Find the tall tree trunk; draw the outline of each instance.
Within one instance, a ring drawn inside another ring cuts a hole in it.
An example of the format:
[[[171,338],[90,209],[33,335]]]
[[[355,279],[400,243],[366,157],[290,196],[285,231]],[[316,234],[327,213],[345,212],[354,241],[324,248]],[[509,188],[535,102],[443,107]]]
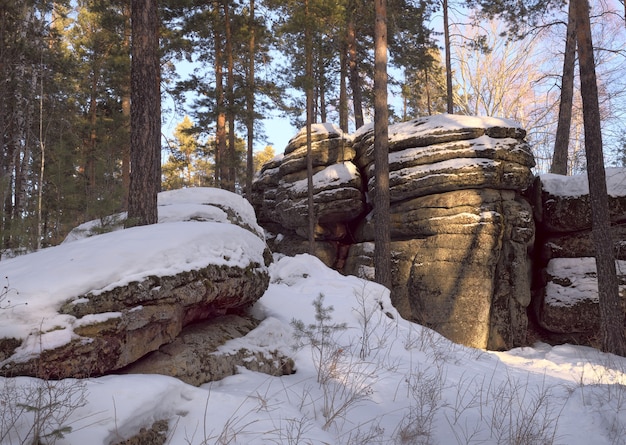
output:
[[[305,35],[305,83],[306,105],[306,133],[307,155],[307,184],[308,230],[309,253],[314,256],[315,250],[315,234],[316,218],[314,204],[313,167],[312,162],[312,142],[311,131],[313,116],[313,78],[312,31],[309,22],[310,13],[309,8],[309,0],[304,0],[305,16],[305,27],[304,31]]]
[[[451,53],[450,40],[449,20],[448,13],[448,0],[443,0],[443,6],[442,4],[443,14],[444,41],[445,51],[446,71],[447,113],[452,114],[454,113],[454,103],[452,83]]]
[[[92,61],[92,77],[90,94],[89,113],[89,132],[87,144],[87,150],[85,162],[85,173],[87,181],[87,194],[88,206],[90,201],[95,201],[96,177],[96,164],[97,142],[97,95],[98,81],[100,69],[97,62]],[[93,216],[88,213],[88,217]]]
[[[389,212],[390,204],[389,181],[388,144],[387,63],[387,23],[386,0],[375,0],[375,33],[374,104],[375,112],[374,135],[375,192],[374,196],[375,248],[374,255],[375,281],[390,289],[392,285],[390,240],[390,219]]]
[[[347,40],[348,67],[349,71],[350,87],[352,91],[353,107],[354,111],[355,125],[357,129],[364,125],[364,121],[362,105],[362,93],[361,82],[358,67],[358,61],[356,37],[356,23],[355,21],[356,7],[354,0],[350,0],[348,8]]]
[[[348,122],[348,110],[346,85],[347,67],[347,63],[346,46],[342,44],[342,48],[340,52],[340,81],[339,104],[339,124],[342,131],[347,133],[349,131]]]
[[[122,149],[122,163],[121,167],[122,171],[122,185],[123,189],[122,208],[125,211],[128,207],[128,196],[130,181],[130,139],[128,142],[124,141]],[[128,4],[123,5],[124,23],[124,34],[123,45],[128,54],[130,61],[131,27],[131,12]],[[122,114],[126,123],[130,123],[131,97],[130,87],[123,86],[122,101]],[[125,81],[123,85],[127,85]]]
[[[573,11],[573,2],[570,0],[568,15],[568,21],[566,35],[566,41],[564,57],[559,113],[554,150],[550,172],[555,174],[568,175],[568,155],[572,114],[574,86],[575,57],[576,53],[576,26]]]
[[[224,1],[224,16],[226,47],[227,71],[227,99],[228,103],[227,107],[228,123],[228,157],[227,155],[228,178],[225,187],[228,190],[235,192],[236,174],[236,157],[235,118],[234,80],[234,68],[233,47],[231,26],[229,0]]]
[[[215,181],[216,187],[222,187],[222,180],[226,177],[225,170],[225,164],[224,160],[226,153],[226,115],[224,109],[223,69],[221,41],[222,37],[216,22],[214,33],[215,56],[216,98],[216,137],[215,166]],[[216,13],[219,18],[219,1],[214,3]]]
[[[324,61],[323,38],[318,38],[318,68],[318,77],[317,82],[319,93],[319,110],[320,122],[323,123],[327,122],[326,99],[326,74],[325,70]]]
[[[160,80],[159,36],[158,0],[132,0],[131,5],[132,35],[131,94],[131,172],[129,192],[127,225],[144,225],[158,222],[157,195],[160,190],[161,174],[161,113]]]
[[[253,164],[254,132],[254,109],[255,69],[255,0],[249,0],[249,25],[250,29],[249,46],[249,60],[247,86],[247,99],[246,103],[247,109],[247,151],[246,174],[246,196],[249,200],[252,195],[252,184],[254,172]]]
[[[583,109],[585,137],[585,146],[592,218],[592,236],[595,248],[601,327],[602,350],[626,357],[626,337],[624,331],[624,309],[621,303],[619,294],[613,243],[610,228],[608,197],[604,165],[598,94],[590,22],[588,0],[571,0],[575,17]]]
[[[44,134],[44,124],[43,107],[44,99],[43,76],[43,72],[40,78],[39,116],[39,130],[40,162],[40,166],[37,193],[37,230],[35,248],[36,250],[40,250],[42,245],[43,231],[43,222],[42,215],[43,197],[44,181],[46,148]],[[42,69],[43,69],[43,62],[42,65]]]

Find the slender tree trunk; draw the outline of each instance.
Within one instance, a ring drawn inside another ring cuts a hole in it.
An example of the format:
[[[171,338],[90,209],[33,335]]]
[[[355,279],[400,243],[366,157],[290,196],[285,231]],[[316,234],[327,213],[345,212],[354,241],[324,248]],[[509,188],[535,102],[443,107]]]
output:
[[[387,23],[386,0],[375,0],[375,60],[374,83],[374,103],[375,113],[374,134],[375,192],[374,196],[375,248],[374,254],[375,276],[375,281],[390,289],[392,285],[390,241],[390,219],[389,212],[390,204],[389,181],[388,144],[387,63]]]
[[[234,66],[232,36],[230,14],[230,9],[228,5],[229,1],[224,1],[224,15],[226,46],[227,72],[227,98],[228,104],[227,108],[228,122],[228,154],[227,159],[228,175],[228,179],[225,185],[227,190],[235,192],[236,174],[236,157],[235,118],[234,79]]]
[[[249,25],[250,29],[249,48],[249,62],[248,71],[247,94],[247,151],[246,174],[246,196],[249,200],[252,195],[252,184],[254,172],[253,164],[254,132],[254,109],[255,69],[255,0],[249,0]]]
[[[160,190],[161,174],[161,149],[160,145],[161,135],[161,113],[158,4],[156,0],[132,0],[131,6],[132,28],[131,100],[131,172],[129,194],[128,218],[127,225],[144,225],[158,222],[157,195]]]
[[[310,13],[309,10],[309,0],[304,0],[305,16],[305,72],[306,108],[306,133],[307,155],[308,218],[308,230],[309,252],[311,255],[315,255],[315,232],[316,218],[314,204],[313,167],[312,162],[312,144],[311,129],[313,116],[313,72],[312,49],[312,31],[309,22]]]
[[[90,95],[89,116],[89,139],[87,145],[87,150],[85,166],[85,173],[87,177],[87,192],[88,202],[96,198],[95,194],[96,184],[96,164],[97,142],[97,87],[100,69],[97,63],[92,63],[92,78]]]
[[[624,331],[624,310],[619,294],[613,243],[610,228],[608,197],[604,165],[598,94],[590,22],[588,0],[572,0],[575,18],[583,107],[583,113],[585,136],[585,147],[587,162],[587,171],[592,214],[592,236],[595,248],[601,327],[602,350],[623,356],[626,356],[626,337]]]
[[[352,92],[353,105],[355,122],[355,126],[357,129],[364,125],[364,121],[362,105],[362,95],[361,82],[358,67],[358,60],[356,40],[356,33],[355,12],[356,6],[354,0],[349,1],[347,30],[348,66],[350,77],[350,85]]]
[[[320,122],[324,123],[327,122],[326,99],[326,75],[324,63],[324,56],[323,41],[320,37],[318,40],[319,45],[318,46],[318,77],[317,81],[319,92],[319,110]]]
[[[226,152],[226,115],[224,109],[223,69],[221,41],[222,39],[218,24],[216,22],[214,34],[215,56],[216,100],[216,113],[217,115],[216,124],[215,174],[215,183],[217,187],[221,187],[223,181],[226,176],[225,172],[224,159]],[[215,1],[215,11],[219,16],[219,2]]]
[[[128,205],[128,196],[130,181],[130,137],[127,143],[125,140],[122,149],[122,180],[123,194],[122,209],[127,211]],[[125,4],[123,8],[124,19],[125,23],[124,28],[124,38],[123,42],[124,48],[128,51],[129,61],[130,59],[131,31],[131,13],[129,5]],[[126,123],[130,123],[131,105],[131,93],[129,87],[123,86],[122,104],[122,114]]]
[[[340,81],[339,104],[339,123],[340,127],[346,134],[349,130],[348,123],[348,111],[346,83],[347,69],[347,61],[346,48],[344,44],[340,53]]]
[[[450,42],[449,22],[448,13],[448,0],[443,0],[443,19],[445,55],[446,67],[446,76],[447,106],[447,113],[452,114],[454,113],[454,103],[452,83],[451,51]]]
[[[573,2],[570,0],[568,15],[568,20],[564,58],[560,101],[559,106],[559,113],[554,150],[550,172],[555,174],[568,175],[568,155],[572,114],[574,86],[575,57],[576,53],[576,29],[575,18],[573,12]]]
[[[43,105],[44,100],[43,73],[40,77],[40,87],[39,110],[39,132],[40,160],[40,164],[37,199],[37,230],[35,248],[36,250],[40,250],[42,245],[43,229],[42,209],[43,203],[44,174],[45,172],[45,161],[46,149],[45,151]]]

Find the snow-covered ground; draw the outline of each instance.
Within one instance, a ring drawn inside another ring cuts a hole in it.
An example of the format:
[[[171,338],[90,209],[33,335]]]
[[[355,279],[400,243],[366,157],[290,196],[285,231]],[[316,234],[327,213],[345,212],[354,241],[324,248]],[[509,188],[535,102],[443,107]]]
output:
[[[503,352],[489,352],[457,346],[430,330],[403,320],[390,303],[388,292],[377,284],[334,272],[310,255],[277,258],[270,267],[271,285],[252,312],[264,321],[253,333],[224,345],[225,350],[247,347],[257,350],[279,350],[295,358],[296,374],[276,378],[242,369],[239,374],[198,388],[161,375],[121,375],[47,383],[31,378],[0,379],[0,435],[2,444],[32,443],[33,424],[47,434],[59,427],[67,427],[55,443],[78,445],[107,445],[126,438],[159,420],[168,421],[167,444],[195,444],[538,444],[597,445],[626,443],[626,359],[587,348],[568,345],[552,347],[545,344]],[[226,221],[217,210],[193,205],[207,198],[192,195],[208,191],[185,191],[186,205],[167,204],[168,219],[158,226],[118,231],[72,242],[23,257],[0,262],[0,276],[9,276],[8,292],[0,310],[1,331],[20,333],[25,316],[38,320],[48,317],[60,290],[82,293],[103,288],[102,271],[107,270],[109,283],[127,282],[128,266],[120,267],[117,263],[150,265],[150,273],[170,268],[201,267],[200,261],[245,260],[245,249],[237,251],[230,240],[241,235],[242,245],[253,245],[236,225],[219,233],[220,244],[200,227]],[[166,243],[167,255],[155,254],[154,248]],[[98,248],[79,254],[82,244]],[[43,274],[42,269],[55,267],[54,272]],[[56,397],[54,404],[48,404],[48,396]],[[44,414],[54,412],[58,420]]]

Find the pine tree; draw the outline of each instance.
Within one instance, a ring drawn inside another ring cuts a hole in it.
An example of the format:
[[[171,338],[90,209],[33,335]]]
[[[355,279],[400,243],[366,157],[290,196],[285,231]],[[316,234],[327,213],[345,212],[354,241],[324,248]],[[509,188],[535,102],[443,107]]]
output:
[[[620,299],[613,246],[606,180],[604,165],[601,124],[590,21],[590,8],[587,0],[572,0],[572,12],[575,16],[576,30],[576,41],[578,48],[585,131],[585,147],[592,219],[592,237],[594,242],[597,273],[601,327],[602,350],[626,357],[626,335],[624,331],[624,307]]]
[[[375,186],[374,202],[375,240],[374,262],[375,268],[375,280],[390,290],[392,286],[390,224],[390,211],[388,142],[387,65],[387,17],[386,0],[375,0],[375,39],[374,43],[375,61],[374,89],[375,99],[374,146]]]
[[[159,25],[157,0],[132,0],[132,55],[131,78],[131,172],[127,226],[154,224],[158,221],[157,195],[160,190],[161,175],[160,162],[161,116],[159,38]]]

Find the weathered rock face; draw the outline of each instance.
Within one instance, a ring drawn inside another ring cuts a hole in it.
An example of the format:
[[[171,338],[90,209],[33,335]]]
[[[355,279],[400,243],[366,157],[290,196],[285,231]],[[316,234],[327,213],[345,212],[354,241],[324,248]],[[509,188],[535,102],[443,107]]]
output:
[[[227,341],[243,337],[259,326],[259,321],[249,317],[234,315],[226,315],[203,322],[195,323],[185,328],[173,341],[166,344],[120,371],[124,373],[159,374],[176,377],[187,383],[198,386],[206,382],[215,381],[236,374],[238,366],[243,366],[250,370],[278,376],[292,373],[294,369],[294,362],[276,351],[269,356],[260,352],[254,352],[244,348],[229,352],[220,352],[219,347],[224,345]]]
[[[144,236],[142,231],[150,230],[150,235],[162,234],[176,240],[176,234],[186,230],[199,233],[196,241],[206,246],[190,245],[189,249],[204,253],[190,257],[190,270],[144,275],[143,270],[153,270],[153,260],[146,258],[145,267],[138,264],[134,272],[137,278],[126,284],[116,284],[117,274],[102,270],[102,277],[111,276],[114,281],[110,284],[102,281],[100,290],[67,296],[65,303],[53,309],[57,312],[50,315],[51,320],[59,320],[59,325],[29,334],[25,339],[0,339],[2,376],[27,375],[49,378],[84,377],[107,374],[128,366],[147,354],[169,344],[174,348],[185,327],[230,313],[241,312],[260,298],[268,287],[271,255],[264,241],[261,229],[251,217],[254,213],[250,205],[236,195],[221,191],[208,192],[201,202],[185,202],[185,191],[176,191],[174,197],[167,193],[160,201],[160,216],[167,223],[151,227],[129,229],[121,234],[128,241]],[[93,246],[107,245],[106,239],[119,243],[119,234],[105,234],[77,242],[71,250],[67,261],[70,266],[78,254],[86,263],[90,257],[99,253]],[[40,353],[24,356],[21,345],[38,342],[42,345]],[[198,370],[185,369],[190,381],[203,384],[202,378],[211,376]],[[27,265],[30,257],[24,256],[4,264],[16,271],[21,270],[20,261]],[[228,319],[222,339],[228,338],[228,332],[239,332],[232,319]],[[54,338],[56,329],[67,340],[51,346],[49,338]],[[218,206],[208,204],[209,198],[229,194]],[[155,251],[154,255],[175,255],[175,250],[166,247]],[[175,215],[185,215],[189,222],[169,223]],[[63,253],[52,255],[56,262],[66,262]],[[182,267],[178,264],[184,258],[174,261],[174,270]],[[24,306],[24,314],[28,315],[28,308]],[[37,277],[38,271],[30,270]],[[231,359],[230,369],[235,368]],[[230,239],[224,240],[225,233]]]
[[[538,324],[543,330],[542,334],[547,340],[592,344],[596,344],[600,324],[597,280],[591,229],[591,209],[586,176],[562,176],[547,174],[538,177],[534,185],[535,215],[538,230],[535,285],[533,309]],[[626,297],[626,251],[623,247],[626,239],[626,196],[624,192],[623,181],[626,171],[621,169],[607,169],[607,186],[609,193],[610,216],[612,225],[611,230],[614,239],[621,296]]]
[[[404,316],[436,330],[456,342],[482,348],[501,349],[523,344],[526,331],[526,308],[530,302],[530,260],[528,252],[534,240],[534,227],[530,205],[521,194],[532,182],[533,157],[524,140],[524,131],[507,121],[439,116],[396,125],[390,128],[390,202],[392,247],[397,278],[392,295],[394,302]],[[372,158],[373,135],[368,130],[354,137],[358,164],[368,172],[369,195],[374,193],[373,163]],[[369,241],[373,240],[372,220],[366,220],[359,228],[357,238]]]
[[[315,229],[318,246],[318,254],[329,266],[335,264],[338,246],[349,238],[351,225],[366,213],[365,196],[362,191],[363,185],[360,171],[353,162],[356,154],[352,146],[352,139],[338,128],[329,124],[313,124],[311,155],[313,168],[314,210],[317,222]],[[264,166],[253,186],[254,192],[251,201],[255,207],[259,222],[271,232],[281,235],[277,238],[267,240],[275,250],[288,254],[301,253],[308,250],[307,243],[308,217],[308,200],[306,144],[306,132],[300,131],[289,143],[283,156],[272,161]]]
[[[521,193],[532,184],[534,159],[524,139],[525,133],[515,124],[506,120],[442,115],[389,126],[390,199],[393,279],[392,301],[403,316],[431,327],[455,341],[480,348],[501,349],[523,344],[526,332],[526,308],[530,302],[530,258],[528,252],[534,242],[534,225],[531,207]],[[329,265],[358,276],[373,278],[373,245],[374,235],[372,213],[353,210],[349,219],[334,223],[336,228],[342,224],[346,231],[317,231],[316,236],[320,257]],[[352,136],[354,160],[363,182],[361,202],[371,202],[374,193],[373,130],[365,126]],[[306,244],[298,228],[285,223],[282,209],[291,206],[291,196],[284,194],[280,196],[281,207],[265,213],[266,218],[259,221],[269,229],[281,234],[273,247],[280,252],[287,245],[291,255],[301,245],[306,252]],[[277,160],[266,168],[256,184],[258,211],[263,212],[266,204],[260,195],[275,196],[271,183],[288,190],[290,177],[279,175],[283,161]],[[305,216],[297,221],[301,228],[306,228]]]

